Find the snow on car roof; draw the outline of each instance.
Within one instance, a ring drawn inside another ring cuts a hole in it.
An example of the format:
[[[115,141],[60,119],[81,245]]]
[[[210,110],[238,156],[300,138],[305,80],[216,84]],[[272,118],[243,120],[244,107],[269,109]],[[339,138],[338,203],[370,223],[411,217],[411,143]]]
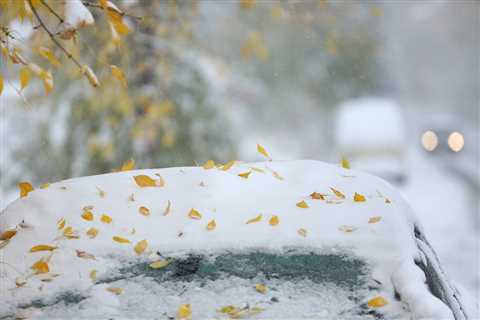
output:
[[[172,254],[180,252],[197,251],[213,252],[228,249],[262,248],[273,249],[296,246],[319,248],[345,247],[367,260],[373,267],[373,276],[390,292],[389,298],[394,299],[392,277],[400,264],[403,270],[408,270],[417,254],[413,233],[413,217],[408,206],[399,194],[383,180],[370,175],[317,161],[302,160],[283,162],[276,161],[252,163],[235,162],[234,166],[215,166],[211,161],[203,167],[184,167],[127,171],[61,181],[33,190],[7,207],[0,215],[0,232],[4,238],[12,237],[0,244],[3,259],[10,267],[3,267],[7,280],[2,284],[7,290],[0,291],[0,304],[16,303],[68,288],[84,289],[92,285],[90,275],[93,269],[100,274],[119,261],[111,258],[117,256],[132,258],[158,259],[156,251]],[[415,303],[439,303],[427,290],[423,283],[416,283],[416,292],[425,292]],[[402,274],[402,286],[410,290],[414,284],[409,284],[409,279],[417,280],[418,275],[411,277]]]

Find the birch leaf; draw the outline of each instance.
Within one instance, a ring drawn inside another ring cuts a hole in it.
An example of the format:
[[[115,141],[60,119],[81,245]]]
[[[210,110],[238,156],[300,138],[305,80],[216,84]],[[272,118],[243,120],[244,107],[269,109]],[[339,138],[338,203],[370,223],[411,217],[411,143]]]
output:
[[[120,171],[122,172],[127,171],[133,170],[135,167],[135,160],[133,159],[131,159],[123,163],[119,170]]]
[[[193,208],[189,211],[188,217],[192,219],[198,220],[202,218],[202,216],[200,212]]]
[[[279,217],[275,215],[274,215],[270,218],[269,223],[271,226],[275,226],[278,225],[279,221]]]
[[[381,219],[383,217],[379,216],[372,216],[374,217],[370,217],[368,221],[369,224],[378,223]]]
[[[366,200],[365,196],[362,195],[355,192],[354,196],[353,198],[355,202],[365,202]]]
[[[283,180],[285,179],[281,176],[280,175],[278,172],[274,171],[272,171],[273,176],[279,180]]]
[[[100,84],[97,77],[91,68],[87,65],[83,65],[82,68],[82,72],[88,80],[91,85],[96,88],[96,86],[97,88]]]
[[[260,293],[264,294],[267,292],[267,288],[266,285],[262,284],[256,284],[255,287],[256,291]]]
[[[138,210],[139,212],[139,213],[145,216],[149,216],[150,215],[150,211],[147,207],[141,206],[141,208],[140,206]]]
[[[26,67],[25,67],[20,70],[20,78],[21,90],[23,90],[27,86],[30,81],[31,76],[30,73],[29,69]]]
[[[85,259],[88,259],[95,260],[95,256],[94,255],[87,252],[86,251],[76,250],[77,257]]]
[[[112,218],[109,216],[105,214],[104,213],[101,217],[101,222],[104,223],[108,224],[112,222]]]
[[[262,214],[260,214],[254,218],[251,219],[246,222],[246,224],[249,224],[256,223],[262,220]]]
[[[159,260],[150,264],[149,267],[153,269],[160,269],[166,267],[170,262],[167,260]]]
[[[230,169],[235,163],[236,161],[234,160],[232,160],[228,162],[224,165],[223,165],[221,169],[224,171],[226,171]]]
[[[177,311],[177,319],[186,319],[190,317],[191,315],[191,305],[189,304],[183,304],[181,305],[180,305]]]
[[[337,198],[344,199],[345,199],[345,195],[341,192],[340,191],[333,188],[330,188]]]
[[[114,65],[110,65],[112,75],[122,84],[122,86],[126,88],[128,85],[127,86],[127,81],[123,71],[118,67]]]
[[[50,71],[48,71],[42,70],[39,76],[42,80],[44,84],[44,88],[45,92],[47,95],[53,90],[54,86],[53,77]]]
[[[342,157],[341,162],[341,166],[346,169],[350,169],[350,165],[349,161],[345,158]]]
[[[208,160],[203,166],[204,169],[207,170],[214,168],[215,168],[215,162],[212,160]]]
[[[86,233],[88,237],[92,239],[96,237],[97,236],[99,231],[98,230],[98,229],[92,227],[92,228],[89,229]]]
[[[307,230],[303,228],[299,228],[297,232],[300,236],[305,237],[307,236]]]
[[[117,242],[120,243],[124,244],[131,243],[130,240],[127,239],[119,236],[113,236],[113,238],[112,239]]]
[[[92,221],[94,217],[92,212],[90,211],[85,211],[81,216],[84,220],[88,221]]]
[[[163,213],[164,216],[168,215],[170,213],[171,207],[171,201],[169,200],[167,200],[167,205]]]
[[[117,295],[119,295],[123,293],[123,289],[118,287],[110,287],[106,289],[108,291]]]
[[[357,228],[353,226],[343,225],[338,228],[338,229],[343,232],[346,233],[351,233],[357,230]]]
[[[143,187],[155,187],[157,186],[155,180],[145,175],[138,175],[133,177],[138,186]]]
[[[309,206],[306,202],[302,200],[303,201],[301,201],[297,203],[296,204],[297,207],[302,208],[309,208]]]
[[[0,234],[0,240],[9,240],[14,236],[16,235],[17,231],[13,229],[9,230],[7,230]]]
[[[270,156],[264,147],[259,144],[257,144],[257,151],[270,160],[272,160]]]
[[[47,262],[43,261],[43,259],[40,259],[31,266],[31,269],[35,271],[35,274],[40,274],[49,272],[49,266]]]
[[[251,171],[247,171],[249,172],[246,172],[238,174],[238,176],[244,178],[244,179],[248,179],[248,178],[251,173]]]
[[[29,193],[34,190],[32,185],[28,182],[20,182],[18,185],[18,186],[20,190],[20,197],[22,198],[27,196],[28,194]]]
[[[38,52],[41,56],[48,60],[51,64],[57,67],[58,67],[62,64],[61,63],[51,50],[45,47],[41,47]]]
[[[319,200],[325,200],[325,196],[323,194],[316,192],[312,192],[314,193],[310,194],[310,196],[312,199]]]
[[[382,307],[388,304],[388,302],[385,298],[381,296],[378,296],[371,299],[367,302],[367,305],[372,308],[377,308]]]
[[[141,240],[135,245],[134,250],[138,255],[142,254],[145,250],[147,248],[148,244],[147,240]]]
[[[33,246],[30,250],[30,252],[49,251],[52,251],[56,249],[57,248],[56,246],[41,244],[43,245],[39,245]]]
[[[45,189],[49,187],[50,185],[50,183],[45,183],[41,185],[40,186],[41,189]]]
[[[207,225],[207,230],[210,231],[214,230],[216,227],[216,222],[213,218]]]
[[[98,187],[96,187],[99,195],[101,198],[105,198],[106,194],[105,191]]]
[[[90,271],[89,276],[92,281],[92,282],[96,282],[97,276],[97,271],[94,269]]]

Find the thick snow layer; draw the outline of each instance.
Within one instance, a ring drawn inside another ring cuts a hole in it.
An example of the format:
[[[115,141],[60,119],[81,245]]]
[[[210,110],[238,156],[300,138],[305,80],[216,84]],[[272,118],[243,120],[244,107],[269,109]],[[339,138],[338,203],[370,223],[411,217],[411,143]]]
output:
[[[409,207],[398,193],[382,180],[366,174],[315,161],[237,163],[227,171],[216,168],[188,167],[129,171],[74,179],[54,183],[43,189],[37,189],[12,204],[0,214],[0,231],[18,230],[14,237],[0,249],[3,280],[0,290],[0,310],[14,311],[15,306],[29,303],[33,300],[55,295],[66,291],[93,292],[110,297],[112,312],[116,312],[118,297],[93,285],[89,277],[91,270],[97,270],[97,276],[102,277],[118,263],[118,258],[156,260],[158,250],[164,255],[173,256],[189,252],[220,252],[225,249],[240,250],[251,248],[274,250],[290,247],[331,248],[347,248],[370,264],[374,279],[382,283],[383,293],[387,300],[394,301],[394,286],[410,292],[408,288],[417,287],[415,303],[403,296],[413,310],[423,310],[421,315],[428,318],[452,318],[448,308],[436,308],[441,302],[431,295],[412,268],[418,255],[413,235],[413,218]],[[155,180],[164,182],[164,186],[140,187],[133,178],[139,175],[146,175]],[[47,262],[50,270],[47,274],[32,275],[31,266],[42,257]],[[58,247],[53,251],[29,252],[32,246],[48,244]],[[148,247],[142,255],[135,254],[134,246],[143,239],[148,240]],[[63,231],[70,226],[79,239],[68,239],[63,236]],[[325,195],[325,200],[314,200],[309,196],[313,191]],[[94,255],[95,259],[80,258],[76,249]],[[92,227],[98,229],[98,235],[92,239],[85,234]],[[189,218],[192,207],[202,215],[200,219]],[[91,222],[81,217],[87,208],[93,215]],[[134,283],[120,283],[126,289],[139,290]],[[364,202],[353,201],[355,192],[366,197]],[[112,217],[111,223],[103,223],[100,219],[103,214]],[[112,237],[127,238],[131,243],[117,243]],[[139,213],[139,207],[149,208],[149,216]],[[255,223],[245,223],[261,214],[263,219]],[[207,225],[214,219],[217,227],[207,231]],[[59,231],[57,224],[65,218],[65,226]],[[306,201],[307,208],[296,206],[300,201]],[[247,179],[237,174],[251,172]],[[278,224],[273,223],[272,216],[278,216]],[[300,229],[306,230],[306,236],[301,235]],[[170,201],[170,210],[164,215]]]

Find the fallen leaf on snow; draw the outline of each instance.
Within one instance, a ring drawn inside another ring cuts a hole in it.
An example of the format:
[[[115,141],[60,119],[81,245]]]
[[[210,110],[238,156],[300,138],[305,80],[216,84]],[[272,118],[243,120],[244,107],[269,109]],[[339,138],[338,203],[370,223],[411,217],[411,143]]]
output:
[[[297,207],[302,208],[309,208],[308,204],[304,201],[303,200],[297,203],[296,204]]]
[[[177,312],[177,319],[186,319],[190,317],[192,312],[191,309],[191,305],[189,304],[181,304],[178,309]]]
[[[104,192],[101,188],[97,187],[96,187],[99,195],[102,199],[103,198],[106,196],[105,190]]]
[[[267,288],[266,285],[262,284],[256,284],[255,287],[256,291],[260,293],[264,294],[267,292]]]
[[[246,224],[256,223],[262,220],[262,214],[260,214],[254,218],[251,219],[246,222]]]
[[[209,160],[207,161],[206,161],[204,165],[202,167],[206,170],[212,169],[215,168],[215,162],[213,160]]]
[[[18,186],[20,190],[20,197],[22,198],[27,196],[28,194],[29,193],[34,190],[32,185],[28,182],[20,182],[18,185]]]
[[[247,171],[249,172],[246,172],[238,174],[238,176],[244,178],[244,179],[248,179],[248,178],[251,173],[251,171]]]
[[[325,195],[322,194],[317,192],[314,192],[310,194],[310,196],[312,199],[319,200],[325,200]]]
[[[270,218],[269,223],[271,226],[275,226],[278,225],[279,221],[279,217],[275,215],[274,215]]]
[[[377,308],[382,307],[388,304],[388,302],[385,298],[381,296],[378,296],[371,299],[367,302],[367,305],[372,308]]]
[[[129,243],[130,243],[130,240],[127,239],[119,236],[113,236],[113,238],[112,239],[117,242],[120,243],[124,243],[122,244]]]
[[[297,232],[300,236],[305,237],[307,236],[307,230],[303,228],[299,228]]]
[[[137,254],[142,254],[145,250],[147,248],[148,244],[147,240],[141,240],[135,245],[134,250]]]
[[[147,207],[143,206],[141,206],[141,208],[140,206],[138,210],[139,212],[139,213],[145,216],[149,216],[150,215],[150,211]]]
[[[138,175],[133,177],[136,183],[139,187],[156,187],[157,185],[154,179],[153,179],[146,175]]]
[[[340,191],[333,188],[330,188],[337,198],[344,199],[345,199],[345,195],[341,192]]]
[[[60,218],[57,222],[57,228],[60,230],[64,228],[66,222],[65,218],[61,217],[63,218]]]
[[[104,213],[101,217],[101,222],[108,224],[112,222],[112,218],[109,216],[105,214]]]
[[[212,219],[207,225],[207,230],[210,231],[215,229],[216,227],[216,223],[214,219]]]
[[[160,261],[156,261],[150,264],[149,267],[153,269],[160,269],[166,267],[170,262],[167,260],[158,260]]]
[[[226,171],[230,169],[235,163],[236,161],[234,160],[232,160],[228,162],[224,165],[223,165],[221,169],[224,171]]]
[[[77,257],[83,258],[84,259],[88,259],[95,260],[95,256],[94,255],[89,253],[85,251],[80,250],[76,250]]]
[[[345,233],[351,233],[357,230],[357,228],[353,226],[343,225],[339,227],[338,226],[339,231],[341,231]]]
[[[188,217],[192,219],[198,220],[202,218],[202,216],[200,212],[193,208],[189,211]]]
[[[106,289],[108,291],[113,293],[117,295],[119,295],[123,293],[123,289],[118,287],[110,287]]]
[[[264,147],[259,144],[257,144],[257,151],[261,154],[267,158],[271,161],[272,160],[270,156]]]
[[[88,237],[92,239],[96,237],[97,236],[99,231],[98,230],[98,229],[91,227],[93,228],[88,229],[88,231],[86,233]]]
[[[168,215],[170,213],[171,207],[171,201],[169,200],[167,200],[167,205],[163,213],[164,216]]]
[[[355,193],[353,198],[355,202],[365,202],[366,200],[365,196],[362,195],[356,192]]]
[[[350,164],[348,160],[346,158],[342,157],[341,162],[341,166],[346,169],[350,169]]]
[[[84,211],[82,215],[81,216],[83,219],[88,221],[92,221],[94,217],[92,212],[90,211]]]
[[[380,221],[382,217],[380,216],[372,216],[374,217],[370,217],[368,221],[369,225],[370,224],[376,223]]]
[[[97,271],[94,269],[90,271],[89,276],[92,281],[92,282],[96,282],[97,276]]]
[[[41,244],[43,245],[39,245],[33,246],[30,250],[30,252],[49,251],[52,251],[56,249],[57,248],[56,246]]]
[[[35,271],[35,275],[36,274],[46,273],[49,272],[49,266],[47,262],[43,261],[43,259],[40,259],[31,266],[31,269]]]
[[[133,170],[135,167],[135,160],[133,159],[131,159],[123,163],[119,170],[120,171],[122,172],[127,171]]]

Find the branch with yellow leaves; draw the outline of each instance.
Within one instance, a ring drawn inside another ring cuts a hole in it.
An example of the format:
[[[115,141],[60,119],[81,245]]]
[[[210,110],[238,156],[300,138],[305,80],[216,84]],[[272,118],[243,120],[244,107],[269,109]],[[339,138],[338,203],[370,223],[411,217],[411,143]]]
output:
[[[117,10],[111,7],[107,7],[106,9],[113,12],[118,14],[123,17],[123,16],[128,17],[139,20],[142,20],[143,18],[139,16],[136,16],[131,14],[125,13],[127,12]],[[104,9],[101,5],[93,3],[86,1],[82,1],[82,4],[87,7],[90,7],[100,9]]]

